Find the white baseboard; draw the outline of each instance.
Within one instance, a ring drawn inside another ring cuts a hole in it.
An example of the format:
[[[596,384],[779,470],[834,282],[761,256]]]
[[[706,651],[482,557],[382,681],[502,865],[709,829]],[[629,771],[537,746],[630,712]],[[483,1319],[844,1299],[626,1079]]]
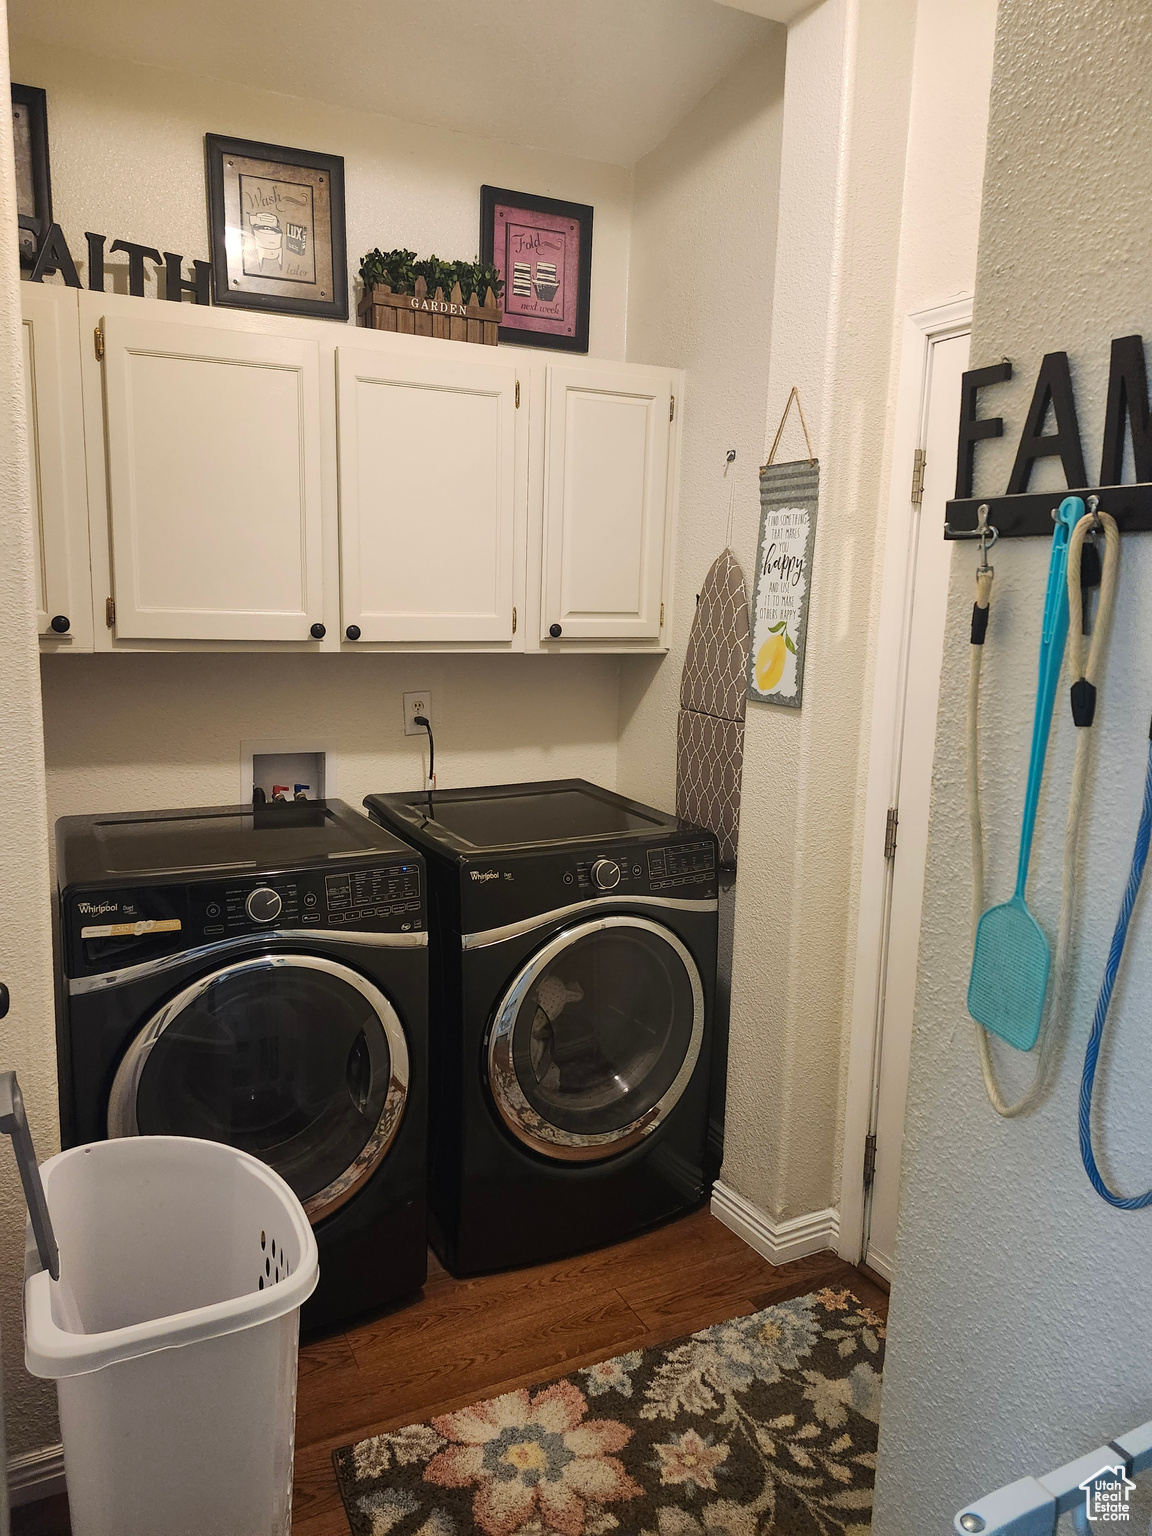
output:
[[[881,1276],[891,1286],[894,1266],[892,1260],[874,1248],[869,1250],[861,1261]]]
[[[65,1488],[63,1446],[57,1443],[11,1457],[8,1462],[8,1489],[10,1506],[14,1508],[64,1492]]]
[[[718,1180],[713,1189],[711,1209],[713,1215],[773,1265],[780,1265],[822,1250],[835,1248],[839,1232],[839,1213],[831,1208],[775,1223],[752,1203]]]

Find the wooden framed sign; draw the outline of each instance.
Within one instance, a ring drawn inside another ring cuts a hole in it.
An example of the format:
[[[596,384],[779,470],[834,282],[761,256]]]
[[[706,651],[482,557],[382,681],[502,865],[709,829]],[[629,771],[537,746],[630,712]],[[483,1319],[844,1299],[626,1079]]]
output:
[[[35,262],[41,240],[52,223],[52,209],[50,179],[46,95],[44,89],[12,83],[11,88],[12,122],[16,169],[17,210],[19,225],[19,254],[21,267],[31,267]]]
[[[487,186],[481,186],[480,260],[494,265],[502,281],[503,320],[499,330],[499,341],[580,353],[588,352],[593,214],[592,206]]]
[[[819,463],[808,459],[795,462],[765,465],[760,472],[761,515],[752,613],[747,690],[748,700],[799,708],[801,704],[808,609],[818,501]]]
[[[206,138],[214,297],[217,305],[346,320],[348,315],[343,158],[210,134]]]

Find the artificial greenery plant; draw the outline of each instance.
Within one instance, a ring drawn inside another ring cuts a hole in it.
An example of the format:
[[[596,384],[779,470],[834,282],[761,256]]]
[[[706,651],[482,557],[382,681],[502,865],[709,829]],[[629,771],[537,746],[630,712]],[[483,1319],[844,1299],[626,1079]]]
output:
[[[474,296],[477,304],[482,304],[489,287],[499,300],[504,284],[493,263],[459,261],[446,261],[434,255],[418,260],[416,253],[402,248],[382,253],[378,248],[363,256],[360,266],[360,277],[366,291],[379,284],[388,286],[394,294],[414,293],[416,278],[423,277],[430,295],[441,289],[445,295],[449,294],[458,282],[464,299]]]

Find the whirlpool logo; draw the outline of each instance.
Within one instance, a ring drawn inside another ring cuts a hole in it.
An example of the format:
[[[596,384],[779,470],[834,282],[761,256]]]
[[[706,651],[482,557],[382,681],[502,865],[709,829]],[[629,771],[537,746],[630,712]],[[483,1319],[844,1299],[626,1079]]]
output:
[[[473,882],[483,883],[500,879],[500,872],[496,870],[489,870],[485,871],[471,870],[470,877]]]
[[[119,910],[119,904],[115,902],[107,902],[94,903],[81,901],[77,903],[77,910],[82,914],[88,916],[98,916]]]

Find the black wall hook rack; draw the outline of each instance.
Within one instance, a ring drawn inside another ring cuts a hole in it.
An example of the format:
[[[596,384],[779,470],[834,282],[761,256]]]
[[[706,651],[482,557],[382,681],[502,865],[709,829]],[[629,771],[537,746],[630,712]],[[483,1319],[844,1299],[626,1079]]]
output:
[[[1051,536],[1054,527],[1052,512],[1066,496],[1076,496],[1087,502],[1090,496],[1097,496],[1100,509],[1114,516],[1121,533],[1152,531],[1152,482],[1011,495],[974,497],[950,501],[946,504],[944,537],[948,540],[964,537],[977,529],[979,506],[988,506],[988,522],[997,529],[1000,538]]]

